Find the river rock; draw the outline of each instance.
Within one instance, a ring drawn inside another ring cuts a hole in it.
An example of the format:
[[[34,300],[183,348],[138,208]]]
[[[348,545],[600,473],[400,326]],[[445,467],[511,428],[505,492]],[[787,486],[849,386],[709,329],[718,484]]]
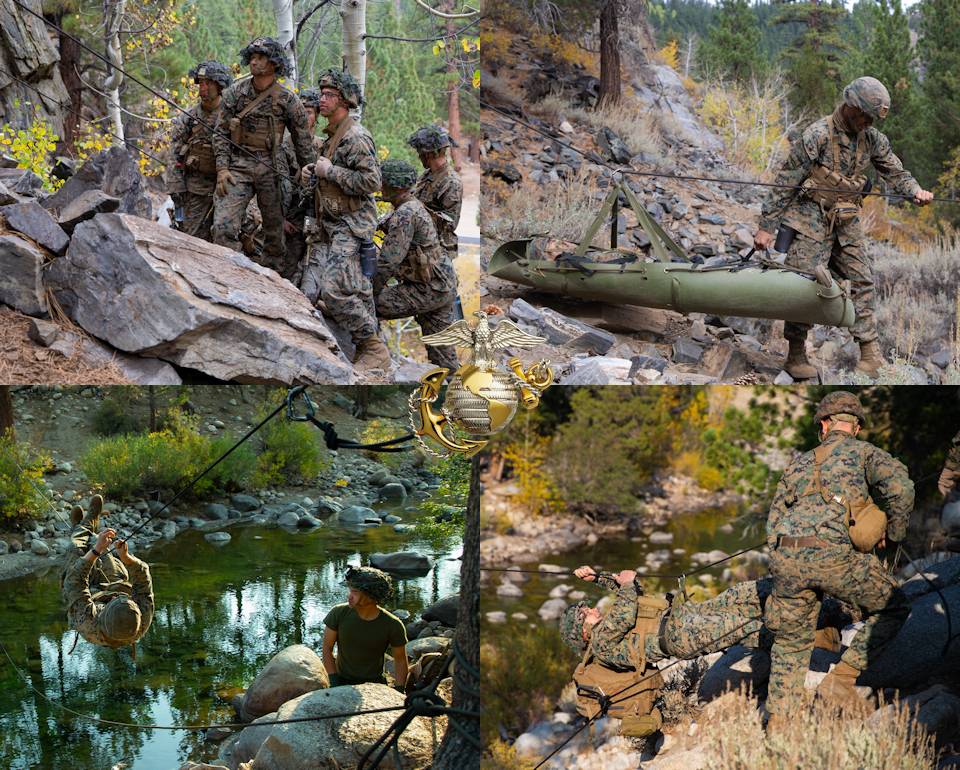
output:
[[[447,650],[450,644],[450,639],[438,636],[427,636],[429,637],[419,638],[407,642],[405,649],[409,658],[414,661],[421,656],[430,653],[442,652]]]
[[[341,512],[344,507],[337,501],[327,497],[321,497],[316,505],[315,512],[320,518],[324,519]]]
[[[369,507],[357,505],[348,505],[341,509],[338,516],[339,522],[349,524],[362,523],[374,519],[380,519],[375,511]]]
[[[297,525],[300,528],[314,528],[322,526],[323,522],[309,514],[302,514],[298,520]]]
[[[0,207],[0,213],[6,220],[9,228],[29,237],[39,245],[58,256],[64,253],[69,242],[68,236],[52,217],[47,210],[34,200],[27,202]]]
[[[216,546],[223,546],[231,540],[231,536],[228,532],[219,531],[205,534],[204,539],[208,542]]]
[[[273,730],[275,726],[261,723],[276,721],[277,717],[277,712],[271,712],[256,719],[233,739],[222,746],[217,761],[221,761],[232,770],[236,770],[240,764],[252,760],[263,743]]]
[[[118,199],[117,210],[123,214],[131,214],[149,221],[153,219],[153,206],[146,190],[146,181],[139,169],[136,154],[122,146],[113,146],[88,159],[80,168],[56,193],[45,200],[43,204],[46,209],[62,217],[62,211],[88,191],[98,191]]]
[[[40,556],[46,556],[50,554],[50,548],[45,542],[39,539],[33,539],[31,543],[31,550],[33,554]]]
[[[211,503],[206,506],[205,512],[208,517],[213,520],[227,520],[229,517],[229,510],[225,505],[218,503]]]
[[[195,369],[222,380],[270,383],[352,382],[353,374],[332,333],[305,297],[287,281],[236,252],[127,214],[101,214],[77,227],[65,257],[55,260],[45,277],[66,313],[84,329],[122,351],[162,358],[176,365]]]
[[[545,621],[551,621],[559,619],[569,604],[564,599],[558,598],[554,598],[546,600],[538,611],[538,615]]]
[[[165,539],[173,539],[177,533],[177,524],[173,521],[166,521],[161,528],[161,536]]]
[[[394,524],[398,523],[402,521],[401,517],[391,514],[384,516],[382,520],[386,524]]]
[[[0,275],[4,276],[0,284],[0,303],[6,304],[27,315],[44,315],[47,311],[47,306],[42,275],[45,257],[38,247],[14,235],[0,235]]]
[[[9,552],[9,547],[8,543],[4,540],[0,540],[0,556],[5,555]]]
[[[355,766],[363,752],[388,730],[402,710],[275,726],[252,761],[242,766],[246,770],[335,770]],[[344,686],[310,692],[286,703],[278,711],[278,719],[292,719],[330,714],[404,706],[404,696],[392,688],[381,684],[370,683],[354,686]],[[416,716],[401,734],[397,745],[403,767],[428,767],[432,758],[432,742],[429,719]]]
[[[674,537],[673,533],[667,532],[652,532],[649,537],[649,543],[656,545],[669,544],[673,542]]]
[[[372,553],[369,558],[371,565],[379,569],[387,571],[401,571],[422,572],[429,571],[433,565],[429,558],[415,552],[395,552],[390,554],[380,553]]]
[[[457,623],[457,619],[459,606],[459,594],[453,594],[443,598],[427,607],[421,614],[423,619],[429,621],[438,621],[448,627],[455,627]]]
[[[241,711],[244,720],[249,721],[272,711],[293,698],[318,689],[329,687],[329,678],[321,659],[312,649],[304,645],[292,645],[277,653],[267,664],[246,691]]]
[[[401,500],[405,499],[407,495],[407,491],[402,483],[387,483],[380,490],[380,498],[386,500]]]
[[[251,512],[259,509],[262,505],[259,499],[250,495],[242,494],[233,494],[230,498],[231,505],[238,510],[242,512]]]
[[[502,624],[507,622],[507,614],[503,611],[492,611],[485,613],[487,621],[492,624]]]
[[[297,513],[288,510],[280,514],[277,520],[278,525],[283,527],[294,528],[298,526],[299,521],[299,517]]]
[[[505,598],[519,598],[523,596],[523,591],[513,583],[509,582],[504,582],[499,584],[496,590],[497,596]]]

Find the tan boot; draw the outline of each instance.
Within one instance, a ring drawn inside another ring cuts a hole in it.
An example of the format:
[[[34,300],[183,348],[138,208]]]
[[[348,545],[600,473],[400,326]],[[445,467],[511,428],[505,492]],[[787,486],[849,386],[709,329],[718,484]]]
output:
[[[355,368],[367,370],[379,369],[385,371],[389,370],[391,361],[388,348],[376,334],[360,341],[356,347],[356,355],[354,360]]]
[[[863,702],[855,690],[855,683],[861,671],[840,660],[821,682],[817,690],[817,695],[826,701],[839,706],[851,705]]]
[[[816,630],[814,646],[823,649],[839,653],[841,648],[841,636],[839,630],[834,626],[821,628]]]
[[[885,362],[880,349],[879,343],[875,340],[867,342],[860,342],[860,349],[861,353],[860,360],[856,367],[856,370],[866,374],[872,378],[876,377],[880,368]]]
[[[94,495],[91,499],[89,507],[83,519],[83,524],[94,533],[99,529],[99,523],[104,501],[102,495]],[[75,516],[72,512],[71,519]]]
[[[818,375],[816,368],[811,365],[806,357],[804,340],[799,340],[791,339],[789,342],[789,349],[786,361],[784,365],[784,370],[792,377],[796,380],[803,380],[816,378]]]

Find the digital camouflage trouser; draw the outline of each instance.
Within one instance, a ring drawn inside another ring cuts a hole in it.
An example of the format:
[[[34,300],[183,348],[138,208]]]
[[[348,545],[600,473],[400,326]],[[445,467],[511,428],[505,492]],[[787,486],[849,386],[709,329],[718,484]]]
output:
[[[215,206],[212,232],[214,242],[241,252],[240,234],[241,226],[249,202],[255,194],[261,215],[264,240],[263,254],[256,260],[262,265],[282,273],[285,266],[285,250],[283,224],[282,196],[275,173],[269,166],[247,158],[239,159],[234,158],[229,170],[235,182],[228,187],[225,196],[215,196]]]
[[[314,303],[319,297],[323,302],[327,313],[349,334],[355,343],[374,335],[378,332],[371,280],[362,274],[360,262],[360,240],[346,227],[321,227],[319,237],[311,238],[300,284],[301,291]]]
[[[864,234],[859,219],[846,224],[838,224],[832,234],[823,241],[816,241],[798,233],[786,257],[786,265],[799,269],[812,272],[817,265],[825,263],[837,280],[848,280],[856,317],[851,333],[858,342],[869,342],[877,339],[875,312],[875,289],[871,259],[863,251]],[[784,335],[787,340],[804,340],[811,325],[785,322]]]
[[[194,193],[188,191],[181,194],[183,203],[183,220],[181,231],[192,236],[203,239],[209,242],[213,242],[212,233],[212,228],[214,212],[214,197],[212,193],[207,195]]]
[[[765,624],[774,635],[767,705],[769,713],[779,712],[789,692],[802,690],[814,643],[815,631],[822,598],[825,593],[860,608],[870,615],[841,659],[861,672],[897,633],[909,614],[909,603],[893,577],[886,572],[876,556],[857,552],[849,546],[829,546],[774,550],[769,565],[773,583],[773,591],[765,606]]]

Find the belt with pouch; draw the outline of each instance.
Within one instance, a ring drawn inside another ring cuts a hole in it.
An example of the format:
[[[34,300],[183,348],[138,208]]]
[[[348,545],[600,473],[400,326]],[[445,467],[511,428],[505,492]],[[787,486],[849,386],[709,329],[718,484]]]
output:
[[[793,537],[789,536],[778,536],[776,549],[785,548],[822,547],[832,547],[838,544],[826,541],[814,536]]]

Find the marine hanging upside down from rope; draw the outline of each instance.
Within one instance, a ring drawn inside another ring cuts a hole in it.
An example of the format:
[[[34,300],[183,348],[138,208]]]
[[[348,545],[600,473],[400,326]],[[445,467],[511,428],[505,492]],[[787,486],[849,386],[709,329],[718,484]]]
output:
[[[62,593],[70,626],[91,643],[116,648],[130,645],[135,656],[135,643],[145,635],[152,622],[155,606],[149,565],[130,554],[125,540],[116,542],[116,556],[106,553],[118,533],[109,527],[97,534],[103,505],[103,497],[95,495],[85,516],[80,506],[74,507],[71,518],[74,526],[71,535],[73,550],[67,554],[62,585]]]
[[[811,272],[818,265],[827,265],[837,278],[849,280],[856,316],[852,334],[860,345],[861,357],[856,369],[874,378],[884,361],[878,342],[872,264],[864,249],[864,232],[860,216],[862,197],[867,180],[864,173],[870,164],[895,191],[921,206],[931,202],[933,194],[922,189],[891,149],[888,138],[872,125],[887,116],[891,101],[884,84],[872,77],[859,77],[844,88],[842,104],[831,114],[811,124],[793,145],[788,158],[774,181],[778,184],[804,188],[800,190],[772,188],[762,206],[759,228],[753,239],[757,249],[770,249],[778,228],[791,228],[797,233],[787,256],[787,265]],[[806,358],[805,343],[809,325],[787,321],[784,333],[790,348],[784,369],[797,380],[817,377],[817,371]]]

